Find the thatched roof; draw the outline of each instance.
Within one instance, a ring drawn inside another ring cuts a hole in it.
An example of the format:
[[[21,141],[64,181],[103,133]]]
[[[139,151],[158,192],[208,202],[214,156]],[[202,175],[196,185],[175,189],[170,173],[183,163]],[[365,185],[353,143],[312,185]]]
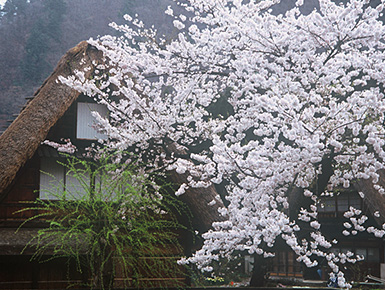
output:
[[[371,179],[366,180],[358,180],[354,185],[357,191],[363,193],[364,195],[363,199],[369,210],[375,220],[380,227],[385,223],[385,195],[379,193],[379,191],[374,188],[374,185]],[[378,185],[385,187],[385,171],[383,170],[379,172],[380,177],[379,180]]]
[[[66,111],[79,95],[80,93],[57,81],[58,76],[68,76],[73,75],[75,70],[80,70],[87,66],[92,66],[92,62],[100,60],[100,53],[85,41],[80,43],[64,55],[51,75],[35,93],[33,98],[22,111],[16,119],[0,137],[0,197],[7,187],[11,184],[20,168],[32,157],[42,141],[44,141],[50,129]],[[92,69],[86,73],[86,77],[91,74]],[[80,65],[82,58],[84,61]]]
[[[36,253],[36,247],[39,241],[37,237],[39,233],[39,231],[45,229],[38,227],[36,228],[0,228],[0,251],[1,255],[32,255]],[[50,244],[44,251],[44,253],[49,255],[53,254],[55,244]],[[81,245],[77,244],[77,246],[81,246],[81,251],[86,254],[87,248],[86,242]],[[69,242],[74,244],[80,240],[74,241],[77,239],[73,239]],[[47,245],[45,240],[44,245]],[[42,246],[41,242],[39,246]]]
[[[40,229],[27,228],[23,228],[18,230],[15,228],[0,228],[0,247],[2,255],[20,255],[20,254],[28,243],[32,240],[33,237],[37,236],[38,230]],[[34,252],[28,251],[24,254],[30,254]]]

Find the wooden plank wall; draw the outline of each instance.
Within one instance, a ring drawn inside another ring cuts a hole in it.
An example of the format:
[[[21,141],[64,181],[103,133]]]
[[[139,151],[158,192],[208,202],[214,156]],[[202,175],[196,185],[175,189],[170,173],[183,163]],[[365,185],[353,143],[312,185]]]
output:
[[[37,191],[39,187],[39,161],[38,156],[34,156],[31,160],[29,160],[23,168],[18,173],[14,183],[8,188],[4,199],[0,201],[0,227],[7,227],[11,226],[14,227],[17,223],[29,217],[34,213],[30,212],[24,212],[20,214],[15,214],[15,212],[27,206],[24,202],[34,201],[38,195]]]
[[[76,271],[76,265],[73,263],[68,264],[67,260],[59,258],[46,262],[30,261],[31,256],[25,255],[16,256],[0,256],[0,289],[65,289],[72,285],[72,288],[82,288],[89,279],[86,272],[80,273]],[[140,257],[138,263],[140,275],[138,279],[135,279],[131,276],[126,277],[118,266],[116,269],[114,283],[114,289],[133,287],[137,288],[170,287],[182,287],[186,286],[186,272],[176,262],[178,257],[169,256],[160,258],[148,257]],[[152,272],[148,272],[148,268],[143,265],[148,264],[153,266]]]

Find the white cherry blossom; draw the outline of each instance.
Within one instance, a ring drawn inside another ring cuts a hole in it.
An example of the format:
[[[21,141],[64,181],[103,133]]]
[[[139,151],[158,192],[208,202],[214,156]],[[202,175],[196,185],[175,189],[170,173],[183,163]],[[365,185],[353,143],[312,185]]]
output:
[[[189,174],[188,184],[183,184],[176,193],[181,195],[188,187],[207,186],[211,183],[224,185],[226,190],[222,195],[228,205],[219,212],[229,220],[216,223],[211,230],[203,235],[205,241],[202,249],[183,261],[195,263],[203,270],[211,270],[210,262],[238,250],[270,257],[274,250],[275,240],[281,236],[306,265],[315,266],[317,257],[326,256],[332,271],[338,275],[341,288],[347,285],[337,264],[341,258],[327,253],[331,245],[322,234],[322,227],[317,219],[317,204],[319,196],[327,194],[337,188],[349,188],[355,179],[372,179],[375,184],[385,163],[384,138],[385,27],[379,19],[383,4],[373,8],[364,0],[351,0],[344,4],[337,4],[330,0],[319,1],[319,8],[304,16],[300,9],[304,1],[297,1],[295,7],[284,14],[273,14],[275,1],[192,0],[182,5],[187,11],[177,19],[170,7],[166,11],[180,32],[174,40],[167,40],[152,29],[146,29],[140,20],[126,17],[127,25],[111,24],[123,37],[105,36],[88,42],[104,53],[104,65],[97,65],[93,79],[85,79],[81,72],[70,78],[60,80],[108,107],[111,113],[108,119],[97,116],[105,133],[110,137],[106,144],[112,149],[133,151],[152,168],[175,169],[179,174]],[[344,236],[364,230],[365,217],[355,218],[362,213],[354,208],[344,214],[349,221],[345,223]],[[290,197],[297,189],[303,192],[302,198],[310,202],[296,216],[290,213],[293,201]],[[303,223],[309,223],[314,232],[303,242],[296,239]],[[383,230],[368,228],[376,236],[383,236]],[[177,151],[169,150],[170,143],[180,147]],[[375,189],[382,194],[385,190],[377,184]]]

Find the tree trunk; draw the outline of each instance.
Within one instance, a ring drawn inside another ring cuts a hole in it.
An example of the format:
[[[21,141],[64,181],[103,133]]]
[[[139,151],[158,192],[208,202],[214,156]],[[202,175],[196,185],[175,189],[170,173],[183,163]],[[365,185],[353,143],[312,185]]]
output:
[[[260,255],[254,254],[254,259],[252,275],[249,285],[251,287],[264,287],[266,284],[266,276],[267,270],[266,263],[266,259],[264,259],[262,255]]]
[[[213,222],[222,221],[227,219],[219,214],[218,209],[219,208],[224,206],[222,201],[215,198],[219,195],[218,194],[213,184],[207,188],[191,188],[187,189],[185,193],[180,196],[181,200],[187,204],[193,216],[193,223],[194,227],[200,231],[204,232],[211,228]],[[174,170],[171,174],[171,181],[179,185],[183,183],[187,183],[188,174],[177,174]],[[217,201],[213,206],[208,204],[213,200]]]
[[[93,261],[91,261],[93,264],[93,268],[91,273],[92,281],[91,289],[112,289],[114,280],[114,266],[113,261],[112,246],[106,246],[102,240],[99,240],[100,253],[95,251]]]
[[[218,211],[219,208],[224,207],[224,205],[221,199],[217,198],[219,195],[214,185],[212,185],[206,188],[191,188],[187,189],[185,193],[180,196],[181,200],[186,203],[189,207],[192,213],[193,217],[193,224],[196,229],[200,231],[204,232],[211,228],[213,222],[223,221],[227,219],[220,215]],[[178,185],[185,183],[188,183],[187,179],[190,174],[179,174],[175,171],[172,171],[170,175],[172,182]],[[177,147],[175,143],[168,144],[166,149],[168,153],[174,153],[182,155],[187,155],[187,153]],[[209,203],[215,199],[215,205],[209,205]]]

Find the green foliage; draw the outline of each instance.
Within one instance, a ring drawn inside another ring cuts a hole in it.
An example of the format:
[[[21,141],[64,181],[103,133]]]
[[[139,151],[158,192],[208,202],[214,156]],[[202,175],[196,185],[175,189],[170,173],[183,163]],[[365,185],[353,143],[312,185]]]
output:
[[[220,277],[216,277],[212,278],[211,277],[207,277],[206,280],[209,285],[223,285],[225,282],[224,278]]]
[[[33,259],[43,260],[44,255],[52,254],[49,259],[64,257],[75,260],[79,272],[87,271],[90,277],[90,288],[109,289],[113,287],[143,287],[140,281],[147,276],[167,278],[180,277],[182,270],[176,263],[177,257],[170,258],[170,249],[175,253],[180,254],[182,250],[178,243],[176,231],[182,229],[174,214],[175,210],[183,210],[182,205],[176,200],[163,192],[164,188],[152,182],[150,177],[143,174],[137,174],[135,169],[125,165],[117,165],[111,161],[116,157],[110,155],[101,157],[98,162],[67,156],[67,161],[61,164],[67,169],[67,176],[75,177],[76,185],[63,189],[63,184],[56,182],[47,191],[50,196],[55,196],[56,200],[37,199],[31,207],[21,210],[25,211],[32,210],[40,212],[27,221],[41,219],[46,221],[47,227],[39,230],[38,235],[31,240],[27,246],[35,248]],[[114,284],[114,277],[124,278],[121,284]]]
[[[45,22],[45,33],[51,38],[56,41],[59,41],[62,33],[62,24],[67,7],[64,0],[52,0],[48,1],[43,2]]]
[[[25,15],[27,9],[27,5],[29,5],[29,1],[27,0],[7,0],[4,5],[1,11],[4,15],[9,14],[7,15],[11,17],[17,15]]]
[[[49,38],[46,33],[43,32],[45,27],[43,21],[39,19],[34,25],[31,30],[30,35],[26,42],[25,49],[25,55],[21,63],[21,68],[24,80],[25,79],[33,82],[37,82],[41,80],[43,73],[47,70],[48,64],[44,59],[48,51],[48,44]]]
[[[42,13],[33,25],[24,47],[24,56],[20,63],[20,67],[22,74],[22,79],[34,83],[40,82],[52,69],[48,63],[47,58],[47,54],[51,46],[51,41],[56,42],[60,40],[62,30],[61,28],[65,12],[66,12],[66,3],[62,0],[43,1]]]
[[[196,286],[205,286],[228,285],[232,285],[236,282],[240,282],[245,279],[250,279],[249,275],[244,273],[244,256],[239,253],[232,257],[226,258],[219,258],[219,260],[212,263],[213,268],[213,272],[203,274],[200,270],[197,269],[193,270],[192,277]]]

